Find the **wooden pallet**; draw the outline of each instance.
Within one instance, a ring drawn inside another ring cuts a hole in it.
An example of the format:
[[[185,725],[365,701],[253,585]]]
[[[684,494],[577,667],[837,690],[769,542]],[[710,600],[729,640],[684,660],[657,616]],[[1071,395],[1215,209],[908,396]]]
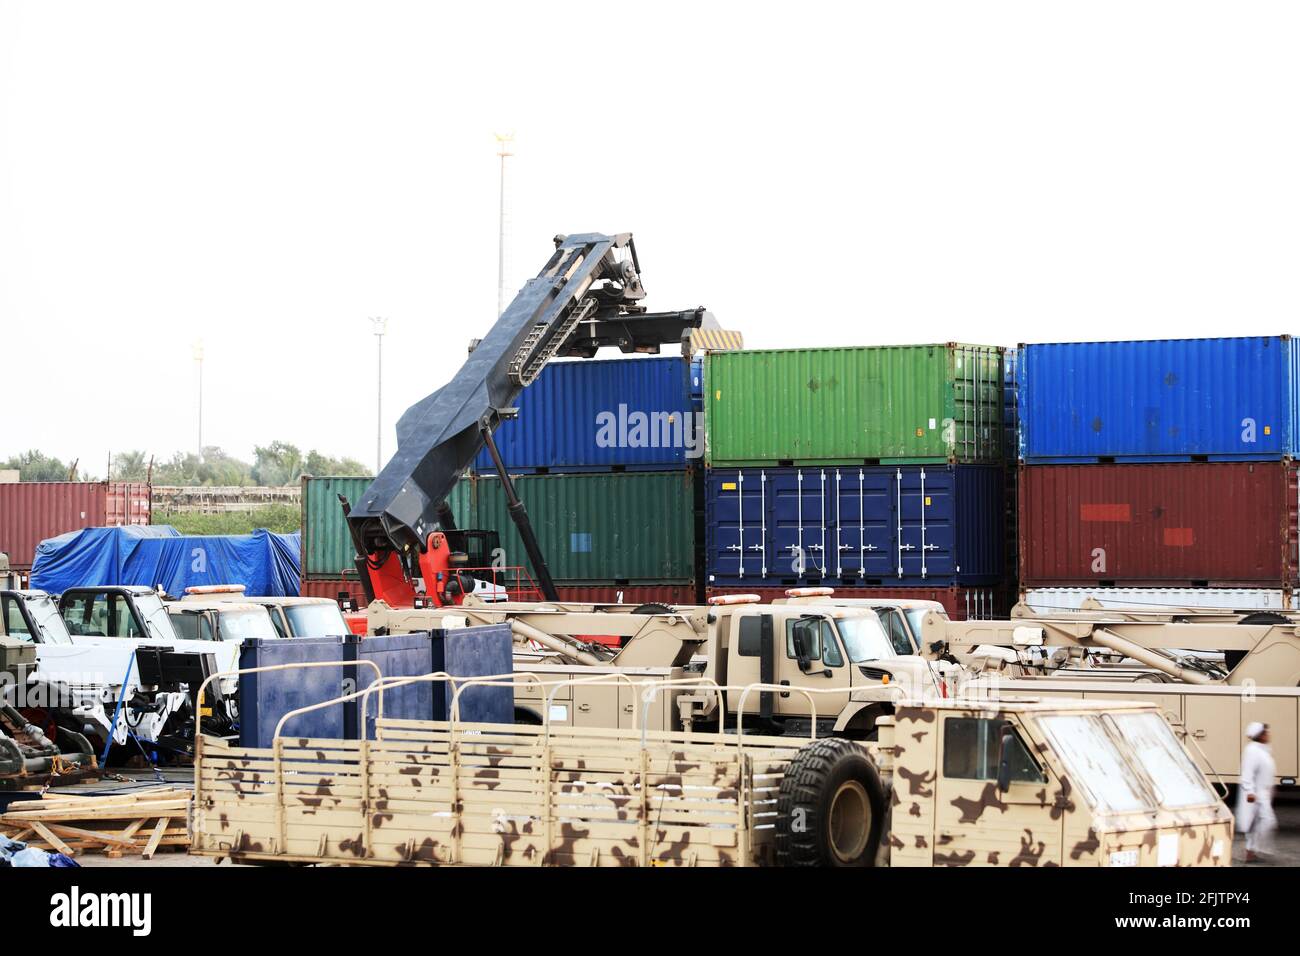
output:
[[[87,796],[47,793],[39,800],[25,801],[0,816],[0,834],[39,848],[76,856],[82,853],[101,852],[110,857],[139,853],[147,861],[161,848],[188,848],[190,843],[187,821],[191,792],[187,789],[164,786],[111,795]]]

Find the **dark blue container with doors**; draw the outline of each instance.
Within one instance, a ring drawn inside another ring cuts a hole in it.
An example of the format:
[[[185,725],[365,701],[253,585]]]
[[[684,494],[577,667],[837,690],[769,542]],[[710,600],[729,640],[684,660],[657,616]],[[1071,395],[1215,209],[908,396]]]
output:
[[[818,584],[849,587],[939,587],[995,584],[1003,573],[1005,532],[1004,469],[999,465],[906,465],[902,466],[711,469],[706,478],[706,579],[709,586],[773,587]]]
[[[337,698],[369,686],[375,679],[375,671],[367,665],[344,666],[349,662],[372,661],[386,678],[420,676],[442,671],[461,678],[511,673],[512,669],[512,640],[509,625],[488,625],[395,635],[245,640],[241,646],[240,669],[295,663],[335,663],[339,666],[299,668],[240,675],[240,746],[266,748],[272,747],[276,725],[284,715],[299,708]],[[448,683],[424,681],[384,690],[383,713],[392,719],[447,720],[452,696]],[[296,716],[285,725],[284,735],[296,737],[359,739],[361,706],[359,699]],[[512,724],[514,716],[513,693],[511,687],[471,687],[460,695],[460,721]],[[372,694],[367,705],[367,735],[373,739],[379,696]]]

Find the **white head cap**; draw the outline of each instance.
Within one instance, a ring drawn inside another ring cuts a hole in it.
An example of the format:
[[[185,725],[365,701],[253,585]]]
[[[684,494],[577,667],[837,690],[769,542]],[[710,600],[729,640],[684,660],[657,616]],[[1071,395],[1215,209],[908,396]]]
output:
[[[1252,740],[1256,740],[1265,729],[1265,724],[1258,721],[1254,721],[1247,725],[1245,729],[1245,736]]]

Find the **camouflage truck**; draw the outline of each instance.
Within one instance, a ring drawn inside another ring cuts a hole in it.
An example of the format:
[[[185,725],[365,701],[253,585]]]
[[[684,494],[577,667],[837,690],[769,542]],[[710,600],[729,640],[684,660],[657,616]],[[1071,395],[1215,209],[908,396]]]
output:
[[[1195,623],[1114,615],[1107,611],[1014,618],[1008,621],[953,622],[938,614],[925,615],[921,642],[927,653],[943,653],[966,663],[955,679],[959,693],[994,697],[1030,694],[1053,699],[1148,701],[1158,704],[1194,759],[1212,779],[1227,786],[1238,782],[1244,729],[1252,720],[1269,724],[1280,785],[1295,786],[1300,773],[1300,639],[1292,622],[1199,618]],[[1091,656],[1100,650],[1122,656],[1124,663],[1111,665],[1091,663]]]
[[[888,715],[899,697],[943,697],[945,673],[960,669],[944,661],[926,661],[905,638],[891,638],[871,608],[758,605],[756,596],[730,595],[708,606],[641,607],[559,604],[470,603],[448,608],[394,609],[377,600],[368,608],[369,634],[405,633],[458,624],[510,623],[518,646],[515,668],[561,682],[559,691],[549,696],[535,684],[515,688],[516,716],[519,722],[636,729],[643,718],[655,730],[719,729],[734,726],[741,712],[748,723],[768,733],[807,733],[815,721],[818,733],[867,739],[874,735],[877,717]],[[637,683],[672,681],[646,715],[636,706]],[[712,692],[712,687],[743,687],[758,682],[777,686],[742,699],[739,691]]]
[[[1055,701],[908,700],[880,720],[877,742],[729,733],[614,730],[548,723],[538,726],[378,719],[374,741],[286,737],[296,713],[286,714],[271,749],[248,749],[205,738],[197,755],[191,853],[244,863],[529,866],[1226,866],[1231,858],[1232,819],[1152,704]],[[751,696],[775,685],[744,687]]]

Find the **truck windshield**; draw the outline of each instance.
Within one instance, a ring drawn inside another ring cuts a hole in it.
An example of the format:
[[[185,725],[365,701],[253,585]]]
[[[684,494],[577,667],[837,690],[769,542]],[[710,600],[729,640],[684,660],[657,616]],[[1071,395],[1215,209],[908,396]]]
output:
[[[854,663],[891,658],[896,656],[888,638],[877,616],[873,613],[868,615],[838,618],[836,622],[850,660]]]
[[[263,608],[256,609],[224,610],[220,611],[219,629],[221,639],[225,641],[243,640],[248,638],[269,639],[277,639],[281,637],[274,627],[268,612]]]
[[[293,636],[306,637],[348,636],[350,631],[337,604],[320,604],[289,605],[284,608]]]
[[[158,595],[154,593],[136,594],[134,603],[140,615],[144,620],[148,629],[147,639],[164,641],[174,643],[177,639],[170,617]]]
[[[1161,805],[1170,809],[1215,804],[1217,799],[1204,777],[1175,737],[1169,726],[1159,714],[1148,712],[1111,714],[1108,719],[1123,739],[1133,748],[1138,766],[1159,798]]]
[[[1095,808],[1104,812],[1131,812],[1154,809],[1154,802],[1137,774],[1111,738],[1100,716],[1088,714],[1042,716],[1039,720],[1053,748],[1068,770],[1072,781],[1081,788]]]
[[[60,614],[57,606],[53,600],[47,596],[29,597],[26,603],[29,614],[35,624],[40,630],[42,643],[51,644],[68,644],[72,643],[66,624]]]

